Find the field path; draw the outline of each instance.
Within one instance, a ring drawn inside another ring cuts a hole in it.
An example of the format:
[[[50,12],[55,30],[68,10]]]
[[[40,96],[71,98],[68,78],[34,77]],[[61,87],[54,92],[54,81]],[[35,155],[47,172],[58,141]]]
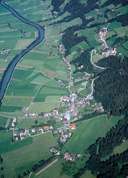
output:
[[[54,160],[49,164],[37,173],[36,174],[37,177],[39,175],[46,170],[58,161],[58,158]]]

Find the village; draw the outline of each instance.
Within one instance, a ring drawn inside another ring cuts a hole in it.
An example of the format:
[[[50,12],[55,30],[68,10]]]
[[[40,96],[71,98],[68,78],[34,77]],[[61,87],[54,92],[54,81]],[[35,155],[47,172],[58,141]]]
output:
[[[49,132],[58,137],[58,143],[62,145],[63,145],[71,138],[74,131],[77,127],[76,121],[77,121],[82,117],[80,111],[81,108],[83,108],[91,106],[93,112],[103,113],[104,111],[103,107],[101,103],[95,103],[93,100],[94,81],[93,76],[85,72],[83,77],[76,80],[92,81],[91,86],[91,91],[87,96],[81,97],[80,97],[78,93],[72,91],[72,86],[74,86],[74,80],[72,76],[72,70],[71,65],[69,61],[65,56],[65,49],[64,47],[61,43],[58,48],[59,51],[62,56],[63,61],[67,68],[69,81],[68,84],[69,96],[64,96],[60,97],[60,104],[61,108],[64,108],[62,113],[57,107],[50,112],[33,113],[29,111],[29,107],[23,108],[22,112],[25,118],[30,118],[36,121],[37,118],[42,118],[47,121],[51,120],[55,120],[57,123],[59,122],[61,126],[56,128],[55,128],[51,125],[47,124],[43,125],[36,125],[31,128],[28,129],[24,128],[17,128],[17,118],[14,117],[14,118],[9,121],[8,126],[7,128],[12,131],[12,138],[13,142],[21,141],[29,137],[32,137]],[[116,55],[116,49],[109,48],[106,42],[107,30],[107,28],[104,28],[99,31],[99,39],[102,43],[102,55],[106,57],[110,55]],[[64,160],[69,161],[75,161],[75,159],[79,158],[81,154],[74,154],[66,152],[63,156]],[[49,150],[53,155],[58,156],[61,154],[60,150],[57,149],[59,148],[54,148],[54,147]],[[9,52],[6,49],[5,52]],[[90,102],[93,101],[93,103]]]
[[[64,96],[60,97],[60,106],[65,110],[60,112],[58,108],[54,109],[50,112],[33,113],[29,111],[29,107],[23,108],[22,112],[25,118],[30,118],[36,121],[37,118],[42,118],[47,121],[51,119],[61,123],[61,127],[55,128],[51,125],[47,124],[43,125],[39,125],[33,126],[34,127],[28,129],[24,128],[17,128],[17,122],[18,122],[17,118],[15,118],[11,119],[9,123],[7,128],[12,131],[12,138],[13,142],[21,141],[29,137],[32,137],[47,133],[47,132],[51,132],[52,133],[58,137],[58,143],[62,145],[63,145],[71,138],[74,131],[77,127],[76,121],[77,121],[82,117],[80,111],[81,108],[83,108],[91,106],[93,112],[103,113],[104,111],[103,107],[101,103],[94,103],[96,102],[90,103],[93,99],[93,87],[94,81],[93,76],[85,72],[83,77],[76,80],[84,80],[88,82],[88,81],[92,80],[91,87],[91,91],[88,95],[83,97],[79,97],[79,94],[72,91],[72,89],[71,89],[74,84],[74,80],[72,76],[72,70],[71,65],[69,61],[65,56],[65,49],[64,47],[61,43],[58,48],[59,51],[62,56],[63,61],[66,66],[67,66],[68,75],[69,83],[68,81],[69,96]],[[107,29],[102,29],[99,33],[99,38],[103,44],[102,45],[105,50],[107,49],[107,54],[104,54],[104,49],[103,51],[103,55],[113,55],[117,54],[113,52],[112,49],[108,49],[108,47],[106,41],[105,41],[107,33]],[[66,152],[63,156],[64,160],[69,161],[75,161],[75,159],[77,159],[82,155],[78,154],[74,154]],[[53,147],[49,151],[54,154],[52,155],[58,156],[62,153],[57,149]],[[113,50],[116,51],[116,49]]]
[[[99,39],[102,43],[102,55],[103,57],[114,56],[117,54],[117,49],[115,48],[109,47],[106,41],[108,32],[108,28],[105,27],[100,30],[98,36],[99,34]]]

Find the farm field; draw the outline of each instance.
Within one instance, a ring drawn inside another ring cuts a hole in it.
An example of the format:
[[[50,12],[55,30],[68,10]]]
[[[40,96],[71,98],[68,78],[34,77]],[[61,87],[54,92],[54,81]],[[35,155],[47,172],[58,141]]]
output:
[[[26,55],[22,61],[18,64],[13,76],[12,80],[9,86],[1,108],[1,112],[13,113],[15,116],[15,111],[21,113],[22,108],[29,106],[32,101],[35,101],[34,107],[37,103],[35,102],[40,101],[40,106],[42,103],[42,108],[47,107],[47,111],[49,111],[55,107],[56,107],[56,102],[52,102],[51,104],[43,103],[45,99],[50,96],[56,97],[56,95],[62,96],[68,93],[67,89],[58,87],[57,80],[62,79],[65,81],[67,80],[66,73],[66,69],[58,52],[57,47],[59,41],[60,25],[56,28],[53,26],[49,26],[50,21],[46,22],[44,21],[43,25],[45,25],[46,31],[46,38],[44,42],[30,52],[30,54]],[[0,18],[5,18],[6,21],[1,20],[1,31],[0,31],[2,39],[0,39],[3,43],[1,44],[3,48],[7,48],[12,51],[5,57],[5,61],[2,56],[1,67],[4,69],[15,54],[19,52],[23,49],[29,44],[33,41],[36,35],[33,28],[30,27],[21,23],[13,17],[9,16],[7,12],[2,8],[1,8],[3,12]],[[36,21],[41,18],[40,13],[43,19],[45,12],[47,14],[51,13],[47,7],[50,2],[49,0],[43,4],[43,12],[40,6],[32,0],[31,9],[27,9],[27,3],[20,3],[20,9],[17,5],[18,2],[14,1],[9,3],[14,5],[17,10],[25,12],[26,17],[31,15],[31,18]],[[39,13],[33,13],[32,9],[36,10],[37,8]],[[9,37],[14,41],[12,46],[12,41],[8,41]],[[39,109],[36,112],[44,110]],[[3,35],[2,28],[4,32],[5,35]],[[6,27],[6,31],[3,29]],[[37,106],[34,110],[36,111]],[[40,5],[42,3],[39,1]],[[20,29],[25,29],[24,31]]]
[[[90,171],[86,171],[84,175],[83,173],[83,177],[82,175],[81,178],[96,178],[92,173],[91,175]]]
[[[33,137],[32,139],[32,143],[30,143],[27,145],[25,145],[20,148],[13,150],[3,154],[4,162],[5,173],[6,177],[12,176],[10,177],[15,177],[20,173],[26,170],[26,168],[31,168],[33,165],[35,163],[42,159],[48,159],[46,158],[50,157],[49,148],[52,146],[56,145],[56,139],[49,133],[41,136]],[[13,165],[12,163],[13,161]]]
[[[70,152],[79,153],[83,153],[91,144],[95,142],[97,138],[105,136],[105,135],[110,129],[112,127],[117,123],[120,118],[118,117],[113,117],[110,122],[105,115],[101,116],[94,117],[88,120],[82,121],[79,123],[77,128],[75,132],[69,141],[65,144],[64,149],[65,150]],[[85,134],[82,134],[83,133]]]
[[[55,164],[50,167],[45,171],[39,175],[38,176],[34,176],[33,174],[32,178],[43,178],[41,177],[46,178],[52,178],[50,177],[55,178],[72,178],[66,175],[63,174],[65,173],[62,173],[61,161],[59,159],[59,161],[55,163]]]
[[[116,147],[114,148],[113,153],[114,154],[119,154],[123,152],[128,149],[128,141],[126,139],[126,141],[122,143]]]

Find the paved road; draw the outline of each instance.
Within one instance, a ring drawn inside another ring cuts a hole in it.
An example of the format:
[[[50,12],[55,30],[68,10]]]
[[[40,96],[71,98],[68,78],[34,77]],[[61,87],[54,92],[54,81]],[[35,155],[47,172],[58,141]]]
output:
[[[87,101],[88,100],[92,100],[93,98],[94,88],[94,84],[95,80],[99,77],[95,77],[97,78],[92,79],[91,86],[91,92],[85,97]]]
[[[2,104],[2,100],[5,94],[7,88],[9,84],[12,77],[14,71],[18,62],[21,62],[19,61],[23,60],[23,56],[24,56],[29,52],[43,41],[45,36],[45,31],[44,27],[43,27],[40,25],[24,17],[17,11],[11,6],[10,5],[6,3],[1,0],[0,3],[0,5],[10,12],[12,16],[16,17],[19,20],[25,24],[30,25],[28,26],[34,27],[37,32],[37,36],[35,40],[29,45],[14,57],[8,65],[6,69],[3,74],[2,78],[0,82],[0,104]]]
[[[103,67],[96,65],[93,61],[93,54],[97,53],[96,52],[96,50],[94,48],[91,52],[91,54],[90,61],[93,66],[94,67],[98,69],[105,70],[106,68],[107,67]]]

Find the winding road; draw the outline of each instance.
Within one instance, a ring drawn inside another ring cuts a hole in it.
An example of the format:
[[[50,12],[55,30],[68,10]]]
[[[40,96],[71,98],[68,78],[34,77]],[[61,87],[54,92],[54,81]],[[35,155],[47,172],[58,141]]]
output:
[[[3,74],[2,78],[0,82],[0,104],[2,104],[2,100],[5,94],[7,88],[9,84],[12,77],[12,76],[17,64],[23,59],[23,55],[24,56],[29,52],[43,41],[45,37],[45,31],[44,27],[43,27],[35,22],[32,21],[24,17],[17,11],[11,6],[7,3],[6,3],[1,0],[0,1],[0,6],[4,7],[7,10],[15,17],[23,23],[28,25],[32,27],[33,28],[35,28],[37,32],[37,36],[35,40],[19,53],[14,57],[8,65],[6,69]]]
[[[101,70],[105,70],[106,68],[107,67],[103,67],[96,65],[93,61],[93,54],[97,53],[96,52],[96,49],[93,49],[91,52],[91,54],[90,61],[94,68],[101,69]]]
[[[92,100],[93,98],[94,88],[94,84],[95,80],[100,76],[97,77],[93,79],[92,78],[91,87],[91,92],[85,97],[87,101],[88,100]]]

